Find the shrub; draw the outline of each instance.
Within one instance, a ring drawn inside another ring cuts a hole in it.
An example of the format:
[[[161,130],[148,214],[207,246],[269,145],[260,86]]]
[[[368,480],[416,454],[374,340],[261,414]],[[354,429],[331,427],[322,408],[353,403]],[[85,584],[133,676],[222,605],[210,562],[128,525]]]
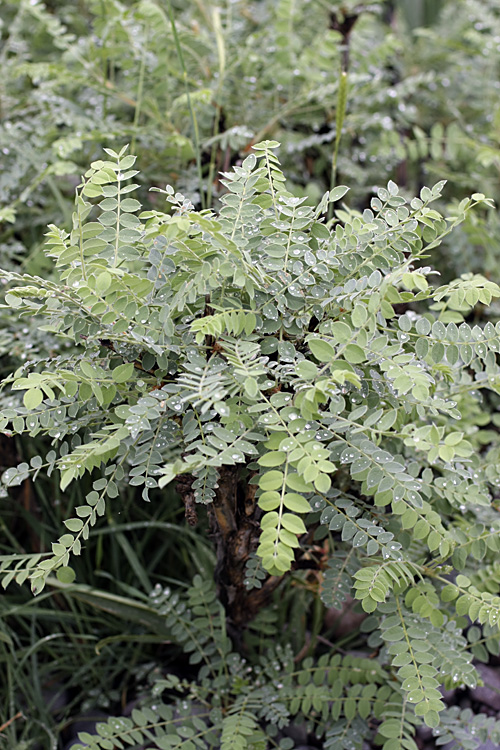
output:
[[[500,287],[480,275],[466,275],[437,289],[428,283],[432,268],[421,263],[477,204],[491,204],[481,193],[462,201],[455,216],[444,217],[429,205],[441,196],[442,181],[408,202],[390,181],[362,214],[341,207],[329,221],[324,217],[348,190],[335,186],[314,209],[287,191],[273,141],[263,141],[233,172],[225,173],[221,212],[195,211],[191,201],[169,187],[155,191],[167,201],[167,211],[143,208],[134,197],[135,157],[106,149],[109,159],[93,162],[77,192],[71,233],[50,225],[45,248],[56,269],[55,281],[4,271],[10,286],[5,303],[15,316],[40,319],[40,329],[72,345],[68,352],[26,363],[3,382],[13,388],[0,416],[0,429],[7,434],[48,435],[53,449],[5,472],[4,483],[12,487],[41,472],[59,471],[62,490],[89,473],[93,487],[49,552],[1,557],[2,585],[29,580],[36,594],[58,574],[59,586],[73,583],[72,556],[79,555],[107,503],[118,503],[124,484],[140,489],[143,501],[163,502],[162,488],[174,481],[190,525],[205,508],[216,550],[215,587],[198,577],[186,596],[155,588],[149,605],[164,617],[166,631],[202,666],[197,680],[167,678],[155,683],[153,695],[168,691],[165,703],[155,699],[128,719],[111,719],[94,738],[81,736],[93,749],[154,741],[157,747],[261,747],[295,716],[332,747],[349,739],[357,746],[376,731],[385,750],[416,747],[411,737],[421,721],[436,729],[445,706],[438,686],[475,686],[477,678],[471,655],[497,650],[500,603],[477,564],[490,563],[496,576],[500,526],[492,492],[498,485],[498,439],[481,408],[483,392],[499,392],[500,325],[469,325],[464,319],[500,295]],[[375,660],[328,654],[295,667],[289,647],[278,647],[244,667],[244,631],[280,586],[317,571],[323,576],[322,599],[329,606],[341,607],[351,588],[367,616],[361,627]],[[207,711],[188,715],[181,707],[187,698]]]
[[[0,181],[1,254],[27,254],[35,274],[40,233],[48,222],[68,224],[75,181],[106,144],[122,144],[131,139],[141,156],[143,182],[148,186],[167,179],[197,203],[211,207],[222,191],[217,174],[246,155],[252,143],[268,137],[281,141],[284,169],[296,195],[306,195],[313,205],[331,182],[332,152],[338,148],[338,173],[351,187],[349,202],[353,208],[368,205],[373,189],[392,177],[409,196],[443,175],[448,179],[444,199],[459,201],[477,186],[497,200],[499,94],[497,87],[499,19],[496,0],[422,3],[339,2],[310,4],[281,0],[262,0],[219,8],[217,3],[160,3],[148,0],[66,3],[5,0],[1,32],[3,73],[0,132],[3,169]],[[452,278],[466,262],[467,269],[494,273],[498,264],[496,212],[477,212],[472,226],[468,221],[449,247],[445,242],[433,264]],[[342,113],[339,71],[348,58],[346,112]],[[8,222],[16,221],[15,235]]]

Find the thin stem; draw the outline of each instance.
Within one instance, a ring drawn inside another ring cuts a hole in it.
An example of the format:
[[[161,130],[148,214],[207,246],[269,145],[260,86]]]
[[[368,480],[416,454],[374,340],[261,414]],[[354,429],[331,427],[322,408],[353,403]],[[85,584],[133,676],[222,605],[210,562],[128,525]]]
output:
[[[133,125],[133,135],[131,145],[131,153],[135,153],[136,138],[138,129],[142,105],[145,71],[145,67],[149,29],[146,32],[146,38],[143,49],[139,74],[138,88],[137,93]]]
[[[333,190],[336,184],[337,176],[337,165],[339,149],[343,126],[345,118],[347,99],[347,70],[342,70],[340,74],[337,97],[336,116],[336,132],[334,148],[332,155],[331,171],[330,190]],[[328,209],[328,222],[333,218],[333,205],[330,201]]]
[[[216,106],[214,123],[212,135],[212,139],[216,139],[219,134],[222,108],[219,102],[223,88],[225,72],[225,48],[219,9],[214,8],[212,12],[212,25],[216,36],[219,70],[219,75],[217,89],[215,95]],[[207,183],[207,196],[206,205],[210,208],[212,201],[212,189],[218,145],[215,141],[212,146]]]
[[[184,60],[173,12],[171,1],[167,0],[168,4],[168,12],[179,62],[182,69],[182,73],[193,131],[193,135],[199,184],[201,206],[203,210],[206,206],[206,201],[204,193],[204,188],[201,161],[200,145],[198,125],[191,98],[187,81],[188,75]]]

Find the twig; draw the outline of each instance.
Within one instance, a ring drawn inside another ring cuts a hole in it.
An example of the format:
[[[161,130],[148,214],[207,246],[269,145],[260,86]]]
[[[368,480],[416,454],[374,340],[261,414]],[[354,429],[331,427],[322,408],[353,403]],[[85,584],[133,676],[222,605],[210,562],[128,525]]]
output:
[[[16,719],[23,718],[23,715],[21,711],[18,712],[12,717],[1,725],[0,726],[0,733],[2,732],[10,726]]]

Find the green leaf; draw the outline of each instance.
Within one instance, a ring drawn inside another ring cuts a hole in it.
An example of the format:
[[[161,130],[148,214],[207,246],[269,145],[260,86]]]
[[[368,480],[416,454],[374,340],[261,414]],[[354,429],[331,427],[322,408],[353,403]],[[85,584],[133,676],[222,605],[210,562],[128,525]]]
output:
[[[75,468],[71,468],[61,472],[61,476],[60,485],[61,490],[65,490],[67,487],[75,477]]]
[[[83,195],[88,197],[93,198],[97,197],[103,194],[103,191],[101,187],[95,184],[87,183],[82,190]]]
[[[298,492],[310,492],[314,489],[311,483],[306,482],[299,474],[292,472],[288,472],[286,479],[286,485],[292,489]]]
[[[275,490],[282,487],[284,479],[284,474],[280,471],[275,470],[264,473],[259,479],[259,487],[263,490]]]
[[[444,346],[441,342],[437,342],[432,346],[431,351],[431,357],[435,363],[439,363],[443,359],[445,350]]]
[[[23,300],[19,297],[13,294],[9,293],[7,293],[4,298],[7,305],[11,307],[16,308],[21,307],[23,303]]]
[[[464,432],[455,432],[447,435],[444,440],[445,444],[451,446],[455,446],[462,442],[464,436]]]
[[[430,333],[431,329],[431,324],[426,318],[422,317],[423,318],[419,318],[416,324],[416,331],[421,335],[426,335]]]
[[[423,359],[427,356],[429,349],[429,343],[427,339],[423,338],[419,338],[416,342],[415,349],[417,356]]]
[[[252,377],[247,377],[244,382],[244,388],[247,395],[251,398],[255,398],[259,392],[258,382]]]
[[[274,451],[265,454],[258,459],[259,465],[267,467],[271,467],[278,466],[284,463],[286,459],[286,453],[283,451]]]
[[[64,521],[65,526],[69,529],[69,531],[75,532],[79,532],[82,528],[83,526],[83,522],[81,519],[77,518],[74,518]]]
[[[30,410],[36,409],[43,401],[43,393],[40,389],[36,388],[31,388],[24,393],[23,400],[24,404],[27,409]]]
[[[353,344],[348,344],[343,353],[346,360],[353,364],[357,364],[362,362],[366,360],[366,356],[363,350],[360,346]]]
[[[297,513],[309,513],[311,509],[309,503],[303,496],[296,493],[286,493],[283,497],[283,501],[286,508],[291,511]]]
[[[331,324],[330,329],[332,336],[340,343],[347,343],[352,338],[353,334],[352,329],[345,323],[340,321],[336,321]]]
[[[305,380],[314,380],[318,374],[318,370],[317,366],[313,363],[307,360],[300,360],[296,365],[295,369],[297,375]]]
[[[108,271],[104,271],[97,277],[96,282],[96,290],[101,294],[105,292],[109,287],[111,283],[112,279],[111,275]]]
[[[83,359],[80,363],[80,368],[82,372],[86,377],[90,379],[94,379],[97,377],[97,373],[93,366],[88,362]]]
[[[266,511],[271,511],[277,509],[281,504],[281,496],[279,492],[273,491],[267,491],[262,493],[258,499],[258,503],[259,507]]]
[[[329,199],[331,202],[335,202],[341,199],[348,191],[350,187],[339,185],[332,189],[329,194]]]
[[[424,721],[427,726],[431,728],[435,728],[439,726],[440,720],[438,712],[434,710],[430,710],[423,714]]]
[[[141,204],[138,200],[129,198],[122,200],[121,205],[121,210],[127,212],[133,212],[137,211],[141,208]]]
[[[119,383],[124,383],[130,380],[134,372],[134,363],[127,363],[125,364],[121,364],[114,368],[111,374],[114,382]]]
[[[283,527],[294,534],[301,534],[306,533],[307,530],[302,519],[292,514],[288,513],[283,513],[281,520]]]
[[[327,493],[331,486],[331,479],[327,474],[321,473],[314,479],[314,484],[317,491],[323,493]]]
[[[72,584],[76,577],[76,573],[72,568],[67,566],[63,566],[58,569],[56,574],[58,580],[62,583],[67,584]]]
[[[363,326],[366,323],[368,316],[367,310],[365,306],[360,304],[356,304],[351,315],[351,319],[354,326],[358,328]]]
[[[452,601],[456,599],[460,593],[458,588],[454,584],[449,584],[451,585],[445,586],[441,592],[441,598],[444,602],[448,602]]]
[[[403,640],[404,636],[404,631],[402,627],[398,625],[399,626],[394,626],[384,631],[384,640],[390,642],[395,642]]]
[[[308,341],[308,345],[311,351],[316,358],[321,362],[330,362],[335,356],[335,351],[331,345],[327,342],[317,338],[310,338]]]

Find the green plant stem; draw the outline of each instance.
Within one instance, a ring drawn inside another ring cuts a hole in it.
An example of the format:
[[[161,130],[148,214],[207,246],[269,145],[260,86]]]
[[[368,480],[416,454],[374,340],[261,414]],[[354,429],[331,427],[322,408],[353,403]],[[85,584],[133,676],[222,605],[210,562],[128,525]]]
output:
[[[140,118],[142,106],[146,59],[148,36],[148,29],[146,32],[146,40],[143,48],[140,68],[137,94],[133,125],[133,135],[131,145],[131,152],[135,152],[136,140]]]
[[[196,162],[198,175],[201,206],[203,210],[206,206],[206,199],[204,191],[203,177],[202,173],[199,132],[196,115],[193,108],[187,79],[188,75],[184,60],[179,37],[172,8],[171,1],[168,0],[168,12],[175,44],[180,66],[181,66],[188,105],[193,131],[193,137],[194,141]]]
[[[336,116],[336,131],[335,142],[332,156],[331,169],[330,190],[333,190],[336,185],[337,177],[337,165],[339,149],[343,126],[345,117],[347,100],[347,71],[342,70],[340,74],[337,97]],[[328,222],[333,218],[333,205],[330,201],[328,209]]]
[[[220,97],[223,89],[225,69],[225,51],[224,38],[218,9],[214,9],[212,15],[212,24],[216,37],[219,67],[219,75],[217,89],[215,95],[216,103],[214,119],[214,125],[212,135],[212,139],[216,139],[219,134],[222,108],[220,104]],[[212,190],[218,147],[216,142],[212,145],[207,183],[207,194],[206,205],[210,208],[212,201]]]

